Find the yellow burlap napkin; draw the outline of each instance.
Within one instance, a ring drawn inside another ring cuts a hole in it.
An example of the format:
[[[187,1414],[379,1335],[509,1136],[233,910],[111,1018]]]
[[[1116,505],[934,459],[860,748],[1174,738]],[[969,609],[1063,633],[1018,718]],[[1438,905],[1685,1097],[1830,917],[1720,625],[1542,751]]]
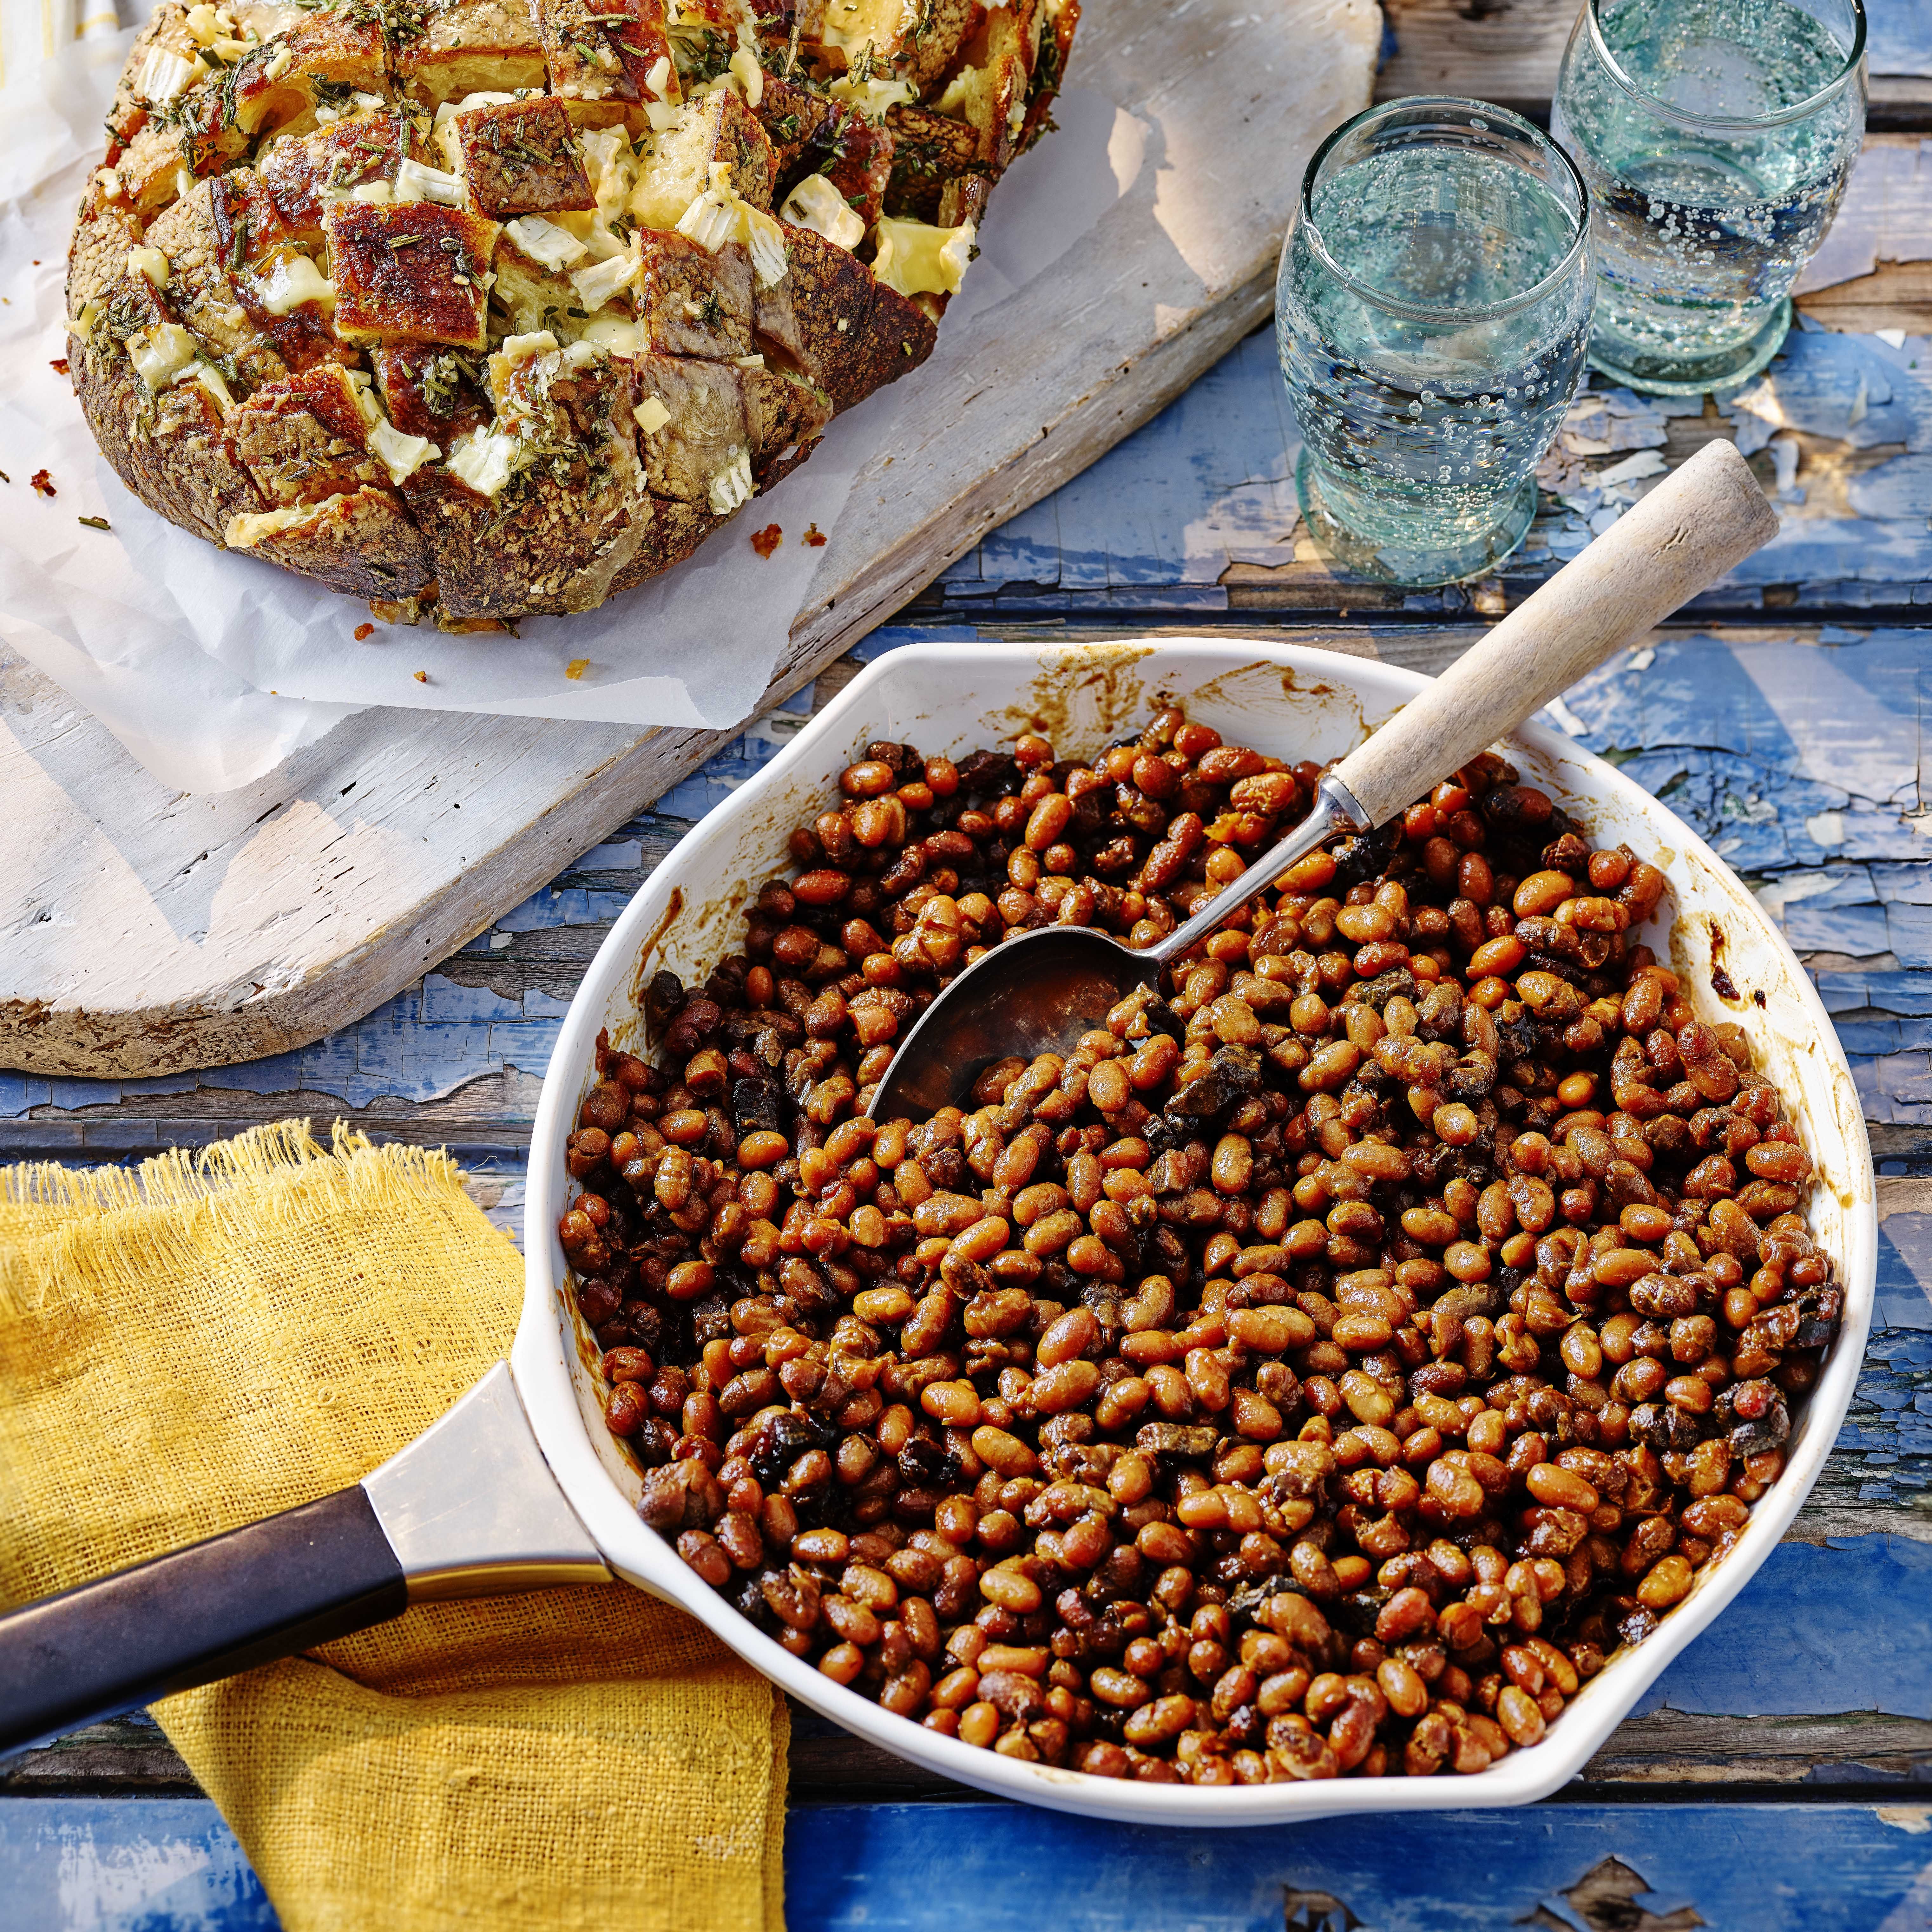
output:
[[[0,1169],[0,1604],[28,1600],[323,1494],[358,1479],[440,1415],[508,1346],[520,1298],[521,1260],[466,1197],[446,1156],[338,1133],[332,1151],[291,1122],[191,1155],[171,1153],[139,1170]],[[417,1609],[370,1632],[160,1704],[154,1714],[242,1842],[289,1932],[429,1932],[454,1927],[781,1932],[786,1710],[772,1688],[683,1614],[621,1584]]]

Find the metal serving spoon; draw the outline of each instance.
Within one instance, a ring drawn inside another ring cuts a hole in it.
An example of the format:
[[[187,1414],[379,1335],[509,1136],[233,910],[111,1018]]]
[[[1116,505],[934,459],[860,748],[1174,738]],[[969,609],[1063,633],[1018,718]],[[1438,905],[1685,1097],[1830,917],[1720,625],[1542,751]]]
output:
[[[1150,946],[1138,951],[1093,927],[1051,926],[1010,936],[956,976],[932,1003],[898,1048],[869,1106],[874,1120],[923,1117],[964,1097],[983,1068],[1000,1058],[1067,1051],[1129,992],[1145,984],[1160,991],[1165,972],[1300,859],[1338,835],[1364,832],[1386,822],[1622,646],[1658,623],[1776,534],[1778,520],[1733,443],[1712,441],[1637,504],[1323,778],[1311,813],[1193,917]]]

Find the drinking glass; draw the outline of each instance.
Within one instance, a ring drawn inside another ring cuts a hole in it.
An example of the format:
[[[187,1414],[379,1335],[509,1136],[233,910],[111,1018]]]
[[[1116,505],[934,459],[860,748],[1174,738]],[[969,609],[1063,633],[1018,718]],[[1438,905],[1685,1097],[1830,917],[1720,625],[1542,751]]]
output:
[[[1860,0],[1585,0],[1562,62],[1552,125],[1589,184],[1599,285],[1591,362],[1618,382],[1658,394],[1694,394],[1741,382],[1769,363],[1790,326],[1790,290],[1826,232],[1862,144],[1865,114],[1864,16]]]
[[[1296,478],[1302,509],[1318,543],[1357,574],[1412,587],[1456,582],[1490,572],[1520,543],[1536,509],[1534,472],[1582,378],[1593,297],[1586,188],[1566,155],[1534,125],[1508,112],[1472,100],[1421,96],[1372,107],[1336,130],[1311,159],[1280,262],[1276,308],[1278,352],[1304,442]]]

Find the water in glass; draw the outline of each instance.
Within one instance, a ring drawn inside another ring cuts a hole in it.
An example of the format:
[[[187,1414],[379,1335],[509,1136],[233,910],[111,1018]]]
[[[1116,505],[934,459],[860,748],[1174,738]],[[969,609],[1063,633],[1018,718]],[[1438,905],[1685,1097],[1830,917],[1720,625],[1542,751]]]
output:
[[[1770,361],[1790,326],[1790,290],[1825,236],[1862,143],[1864,124],[1863,21],[1857,0],[1586,0],[1563,62],[1552,124],[1589,184],[1600,284],[1592,362],[1617,380],[1654,392],[1690,394],[1743,380]]]
[[[1282,256],[1277,287],[1277,333],[1282,364],[1305,442],[1297,482],[1312,530],[1326,549],[1359,574],[1412,585],[1460,580],[1491,570],[1520,543],[1535,508],[1534,471],[1580,381],[1588,334],[1592,287],[1580,183],[1534,128],[1484,104],[1438,100],[1392,103],[1348,124],[1316,156]]]

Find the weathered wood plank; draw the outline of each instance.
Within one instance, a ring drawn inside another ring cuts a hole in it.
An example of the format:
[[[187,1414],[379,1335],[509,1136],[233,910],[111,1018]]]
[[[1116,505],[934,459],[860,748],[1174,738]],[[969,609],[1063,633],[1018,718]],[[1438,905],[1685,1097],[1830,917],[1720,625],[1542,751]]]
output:
[[[1932,832],[1918,802],[1918,718],[1924,704],[1927,634],[1912,629],[1760,626],[1667,630],[1569,694],[1568,721],[1595,748],[1659,791],[1749,878],[1814,970],[1863,1084],[1869,1118],[1884,1128],[1932,1127],[1932,914],[1924,880]],[[473,1148],[524,1144],[536,1090],[568,1000],[611,920],[689,824],[769,760],[807,715],[800,709],[770,715],[642,815],[620,829],[409,989],[344,1030],[300,1052],[230,1069],[122,1082],[0,1074],[0,1154],[122,1157],[178,1139],[196,1142],[286,1112],[342,1112],[362,1126]],[[1438,670],[1478,633],[1466,626],[1386,625],[1298,632],[1298,641],[1366,651],[1424,670]],[[876,633],[860,654],[868,657],[926,634],[904,626]],[[1886,1144],[1882,1158],[1924,1159],[1926,1148],[1910,1136]]]
[[[1517,1812],[1478,1811],[1341,1819],[1291,1829],[1199,1833],[1128,1828],[988,1806],[812,1808],[794,1813],[787,1839],[787,1912],[793,1929],[866,1927],[868,1932],[906,1932],[934,1924],[934,1898],[970,1898],[975,1925],[990,1928],[1049,1923],[1079,1932],[1169,1923],[1208,1932],[1487,1932],[1510,1924],[1608,1932],[1682,1932],[1702,1924],[1768,1932],[1900,1932],[1922,1924],[1930,1887],[1922,1808],[1751,1804],[1690,1815],[1670,1806],[1575,1803]]]
[[[1720,406],[1712,399],[1648,400],[1616,389],[1580,396],[1540,470],[1544,500],[1524,544],[1497,578],[1473,587],[1411,593],[1340,574],[1300,524],[1292,479],[1299,446],[1268,332],[1250,336],[1174,406],[1070,485],[1036,505],[951,568],[915,607],[921,616],[993,626],[1054,616],[1148,622],[1159,612],[1281,615],[1284,621],[1498,616],[1549,576],[1639,493],[1655,458],[1672,467],[1714,437],[1736,440],[1776,500],[1784,527],[1774,542],[1687,608],[1707,621],[1750,622],[1776,611],[1802,621],[1856,614],[1865,621],[1906,621],[1923,606],[1932,569],[1924,470],[1932,461],[1932,307],[1887,312],[1888,337],[1801,326],[1766,376]],[[1874,190],[1867,239],[1932,252],[1932,236],[1903,241]],[[1876,302],[1875,276],[1862,274],[1872,248],[1848,242],[1843,260],[1858,303]],[[1909,262],[1874,274],[1889,284],[1910,281],[1920,266]]]
[[[1542,122],[1546,119],[1565,44],[1578,10],[1574,0],[1384,0],[1395,47],[1377,74],[1376,98],[1390,99],[1411,94],[1446,93],[1489,100]],[[1876,130],[1909,133],[1932,128],[1932,50],[1925,48],[1917,0],[1871,0],[1868,8],[1873,44],[1869,124]]]
[[[1222,1932],[1484,1932],[1515,1923],[1569,1932],[1687,1932],[1700,1925],[1780,1932],[1918,1932],[1932,1903],[1932,1852],[1924,1842],[1932,1808],[1909,1803],[1736,1803],[1696,1813],[1659,1804],[1558,1803],[1528,1809],[1353,1817],[1292,1828],[1203,1832],[1126,1828],[982,1801],[951,1804],[799,1805],[787,1821],[785,1911],[790,1932],[932,1932],[964,1916],[979,1931],[1120,1932],[1156,1923]],[[269,1932],[278,1922],[235,1840],[206,1800],[0,1799],[0,1923],[40,1932],[140,1926],[146,1932]]]

